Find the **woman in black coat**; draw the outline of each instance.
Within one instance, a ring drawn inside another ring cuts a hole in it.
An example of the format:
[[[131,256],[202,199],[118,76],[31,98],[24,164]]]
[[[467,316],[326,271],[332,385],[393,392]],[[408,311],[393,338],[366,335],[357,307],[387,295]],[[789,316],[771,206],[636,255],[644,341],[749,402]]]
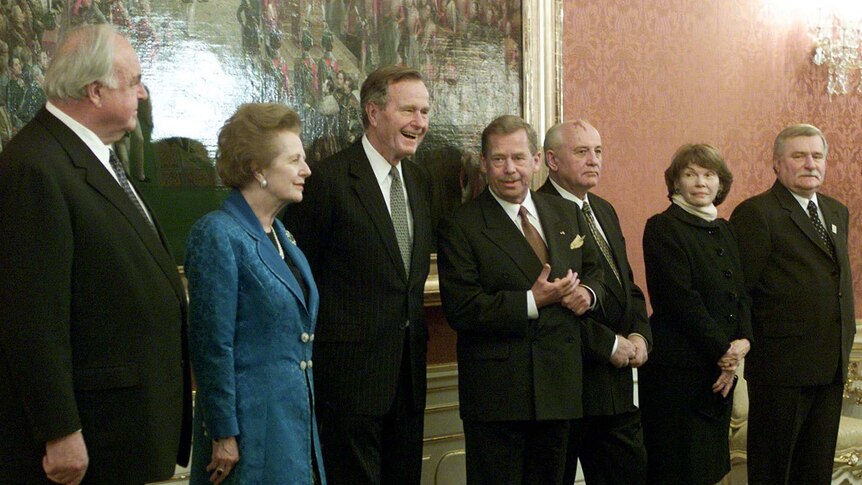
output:
[[[730,470],[728,434],[736,367],[751,347],[750,301],[746,295],[737,247],[729,222],[717,217],[716,206],[723,201],[731,186],[732,176],[719,152],[709,144],[683,145],[676,153],[665,175],[671,205],[667,210],[650,218],[646,225],[643,242],[648,289],[653,310],[650,320],[654,341],[649,363],[639,370],[639,395],[648,461],[648,482],[652,484],[712,484],[721,480]]]

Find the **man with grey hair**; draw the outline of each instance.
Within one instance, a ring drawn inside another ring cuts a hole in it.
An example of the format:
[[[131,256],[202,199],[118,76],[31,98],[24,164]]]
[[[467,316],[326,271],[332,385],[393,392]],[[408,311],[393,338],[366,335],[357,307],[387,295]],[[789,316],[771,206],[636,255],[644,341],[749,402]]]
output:
[[[430,177],[425,168],[411,161],[429,128],[429,95],[419,71],[394,64],[377,69],[363,82],[360,96],[365,134],[351,146],[312,167],[312,175],[306,180],[304,202],[288,206],[283,220],[308,258],[321,295],[314,352],[315,388],[320,435],[328,483],[354,485],[387,483],[412,485],[420,482],[426,382],[426,350],[428,334],[424,319],[423,297],[433,243]]]
[[[582,463],[585,479],[591,484],[618,484],[638,485],[645,482],[647,459],[639,411],[633,401],[633,369],[645,364],[652,335],[647,316],[644,294],[636,284],[627,258],[625,241],[616,211],[609,202],[591,192],[598,185],[603,166],[603,150],[601,137],[596,129],[583,119],[556,124],[547,132],[545,140],[545,161],[549,171],[549,178],[539,191],[568,199],[580,208],[590,233],[598,243],[608,296],[603,302],[605,321],[588,320],[581,328],[585,353],[583,389],[584,418],[573,424],[568,447],[565,483],[572,483],[575,479],[578,457]]]
[[[187,463],[190,441],[191,393],[185,333],[186,302],[183,287],[156,220],[108,146],[135,127],[138,101],[145,97],[139,61],[129,42],[108,25],[75,28],[63,41],[46,73],[47,105],[10,141],[0,156],[0,265],[4,273],[0,283],[0,465],[0,483],[82,483],[140,484],[171,477],[176,463]]]
[[[778,178],[770,189],[741,203],[732,214],[731,221],[736,232],[747,290],[752,300],[752,322],[754,340],[744,368],[749,390],[748,450],[748,479],[750,484],[830,484],[842,402],[843,383],[847,376],[849,355],[855,334],[854,297],[848,252],[849,210],[837,200],[820,193],[826,170],[827,143],[821,131],[812,125],[799,124],[786,127],[776,138],[773,150],[773,170]]]
[[[459,401],[465,436],[467,484],[563,484],[564,471],[570,424],[582,416],[582,362],[581,329],[590,310],[602,307],[606,295],[598,262],[598,250],[575,205],[559,197],[530,191],[530,182],[542,163],[534,129],[518,116],[504,115],[491,122],[482,133],[481,169],[489,185],[477,198],[459,207],[441,229],[438,255],[442,304],[448,321],[458,334]]]

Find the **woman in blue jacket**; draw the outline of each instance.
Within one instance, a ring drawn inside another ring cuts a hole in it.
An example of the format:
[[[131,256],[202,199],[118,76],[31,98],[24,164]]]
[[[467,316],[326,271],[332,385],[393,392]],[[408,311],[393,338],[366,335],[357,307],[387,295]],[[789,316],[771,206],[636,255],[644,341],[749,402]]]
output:
[[[248,104],[241,106],[220,130],[216,166],[223,182],[234,189],[220,209],[204,216],[192,228],[187,241],[186,272],[189,284],[190,306],[189,336],[192,365],[197,384],[191,484],[325,484],[314,412],[312,346],[319,297],[308,263],[275,215],[287,204],[302,201],[304,180],[311,174],[299,136],[300,120],[295,112],[279,104]]]

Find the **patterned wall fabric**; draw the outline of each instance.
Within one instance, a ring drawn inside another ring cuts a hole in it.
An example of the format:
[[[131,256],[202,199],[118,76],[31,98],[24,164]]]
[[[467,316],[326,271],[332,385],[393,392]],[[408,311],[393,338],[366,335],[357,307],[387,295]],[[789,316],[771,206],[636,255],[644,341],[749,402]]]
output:
[[[638,283],[644,284],[641,240],[646,219],[668,206],[663,174],[676,148],[686,142],[714,143],[724,155],[736,179],[727,200],[719,208],[720,216],[728,218],[739,201],[769,188],[775,179],[771,166],[772,141],[782,127],[795,122],[809,122],[821,128],[829,143],[826,180],[822,191],[843,201],[851,210],[850,257],[853,264],[857,317],[862,317],[862,163],[862,93],[829,98],[825,91],[827,68],[811,63],[812,44],[806,23],[812,13],[772,0],[586,0],[565,2],[563,48],[564,112],[567,118],[586,118],[602,133],[605,166],[598,192],[616,205],[627,238],[629,255]]]

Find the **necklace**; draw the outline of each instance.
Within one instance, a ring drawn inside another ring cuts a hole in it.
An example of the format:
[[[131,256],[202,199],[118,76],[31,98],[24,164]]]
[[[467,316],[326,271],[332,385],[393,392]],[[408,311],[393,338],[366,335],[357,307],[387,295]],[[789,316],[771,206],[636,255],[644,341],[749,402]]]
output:
[[[281,259],[284,259],[285,257],[283,249],[277,236],[274,231],[274,227],[271,231],[271,232],[267,233],[270,239],[275,245]]]

